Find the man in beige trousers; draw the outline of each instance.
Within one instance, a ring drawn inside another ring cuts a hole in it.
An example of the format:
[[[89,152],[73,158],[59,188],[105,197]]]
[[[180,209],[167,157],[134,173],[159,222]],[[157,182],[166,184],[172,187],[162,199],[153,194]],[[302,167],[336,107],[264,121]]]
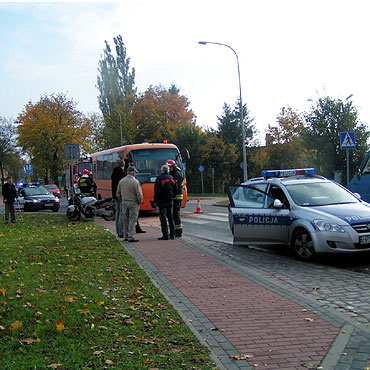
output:
[[[140,183],[135,177],[138,172],[134,166],[130,166],[127,170],[127,176],[121,179],[118,184],[117,191],[117,197],[122,203],[123,234],[124,241],[134,242],[138,242],[138,240],[134,238],[135,228],[138,217],[139,207],[143,199],[143,195]]]

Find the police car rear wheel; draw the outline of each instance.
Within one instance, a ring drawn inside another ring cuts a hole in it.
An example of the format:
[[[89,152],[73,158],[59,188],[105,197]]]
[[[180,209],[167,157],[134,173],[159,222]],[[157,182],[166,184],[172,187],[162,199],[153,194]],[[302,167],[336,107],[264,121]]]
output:
[[[292,245],[295,255],[301,260],[306,260],[304,261],[312,260],[315,254],[314,244],[310,235],[307,231],[303,229],[298,229],[294,234],[292,240]]]

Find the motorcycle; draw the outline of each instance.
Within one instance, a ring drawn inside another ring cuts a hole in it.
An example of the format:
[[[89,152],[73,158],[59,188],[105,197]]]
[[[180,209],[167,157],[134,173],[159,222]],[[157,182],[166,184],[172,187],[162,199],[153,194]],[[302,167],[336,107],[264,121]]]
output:
[[[111,221],[115,219],[115,203],[112,197],[107,197],[103,199],[99,200],[92,196],[81,196],[81,194],[74,194],[68,199],[67,217],[69,221],[78,221],[81,217],[81,213],[87,218],[93,218],[97,216],[103,217],[106,221]]]

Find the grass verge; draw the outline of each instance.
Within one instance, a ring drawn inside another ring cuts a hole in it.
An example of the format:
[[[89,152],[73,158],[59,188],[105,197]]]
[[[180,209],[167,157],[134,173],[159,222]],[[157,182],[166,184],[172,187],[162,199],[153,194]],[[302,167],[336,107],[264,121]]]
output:
[[[209,351],[200,344],[172,307],[152,284],[145,273],[112,234],[91,222],[68,223],[64,216],[54,215],[23,215],[23,220],[16,224],[0,225],[0,369],[85,369],[108,368],[131,369],[217,369],[209,357]]]

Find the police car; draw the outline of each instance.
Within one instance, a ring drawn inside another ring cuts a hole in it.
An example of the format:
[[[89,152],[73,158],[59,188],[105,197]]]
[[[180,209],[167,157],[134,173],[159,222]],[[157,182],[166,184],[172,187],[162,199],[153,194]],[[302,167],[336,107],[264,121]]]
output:
[[[60,205],[59,199],[52,194],[45,188],[41,186],[30,185],[30,186],[21,184],[23,185],[18,189],[18,200],[20,209],[24,210],[24,212],[43,210],[51,210],[54,212],[58,212]]]
[[[230,202],[229,211],[229,224],[234,237],[234,245],[290,245],[298,258],[302,260],[309,260],[319,253],[354,253],[362,251],[370,251],[370,204],[361,200],[359,195],[351,192],[339,184],[324,177],[315,175],[315,169],[304,169],[262,171],[262,177],[251,179],[242,184],[228,187],[228,194]]]

